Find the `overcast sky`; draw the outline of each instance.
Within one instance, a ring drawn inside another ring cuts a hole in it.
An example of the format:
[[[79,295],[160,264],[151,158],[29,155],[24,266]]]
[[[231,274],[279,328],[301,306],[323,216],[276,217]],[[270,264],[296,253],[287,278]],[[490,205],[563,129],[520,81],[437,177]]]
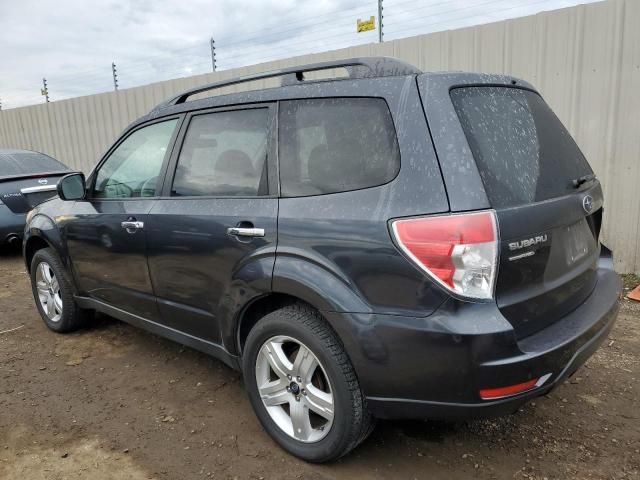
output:
[[[115,60],[121,89],[175,77],[208,72],[211,68],[209,37],[216,39],[218,69],[226,69],[290,56],[377,41],[377,32],[355,33],[355,20],[377,14],[377,0],[57,0],[53,1],[19,0],[0,0],[0,99],[3,109],[44,102],[40,92],[43,77],[47,77],[51,101],[112,90],[111,62]],[[384,0],[385,40],[501,20],[594,1],[583,0]]]

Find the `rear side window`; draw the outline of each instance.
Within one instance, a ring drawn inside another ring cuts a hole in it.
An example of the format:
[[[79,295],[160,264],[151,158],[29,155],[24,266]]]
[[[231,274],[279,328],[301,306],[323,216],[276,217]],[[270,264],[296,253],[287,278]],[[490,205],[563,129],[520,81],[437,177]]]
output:
[[[541,201],[571,193],[574,189],[572,180],[593,172],[575,142],[557,117],[539,95],[527,90],[505,87],[465,87],[453,89],[450,95],[476,162],[491,204],[496,208],[511,207]]]
[[[9,153],[0,153],[0,176],[8,176],[34,174],[56,172],[61,172],[69,170],[65,165],[46,155],[36,152],[22,152],[17,151]]]
[[[171,195],[178,196],[253,196],[268,194],[267,171],[267,153],[269,133],[269,108],[264,108],[229,111],[198,115],[191,120],[178,161]]]
[[[286,101],[280,102],[279,149],[281,190],[283,196],[305,196],[340,192],[376,186],[386,183],[395,177],[400,167],[400,155],[395,131],[389,110],[384,100],[372,98],[332,98]]]

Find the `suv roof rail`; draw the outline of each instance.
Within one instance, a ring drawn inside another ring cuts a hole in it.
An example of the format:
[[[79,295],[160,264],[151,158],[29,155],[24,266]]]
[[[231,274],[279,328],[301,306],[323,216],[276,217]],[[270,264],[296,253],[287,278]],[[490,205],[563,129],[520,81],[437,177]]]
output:
[[[349,78],[361,78],[412,75],[423,73],[418,68],[406,62],[389,57],[363,57],[323,62],[291,67],[243,76],[207,84],[187,90],[156,106],[152,111],[164,107],[184,103],[188,97],[211,90],[247,82],[276,77],[282,77],[282,85],[292,85],[304,82],[304,73],[335,68],[346,68]]]

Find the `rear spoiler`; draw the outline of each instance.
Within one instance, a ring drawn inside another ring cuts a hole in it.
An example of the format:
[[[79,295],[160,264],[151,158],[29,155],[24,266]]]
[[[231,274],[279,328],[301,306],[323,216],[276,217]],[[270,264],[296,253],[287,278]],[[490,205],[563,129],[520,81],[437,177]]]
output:
[[[80,173],[70,170],[66,170],[62,171],[37,173],[20,174],[5,176],[0,176],[0,183],[9,182],[7,181],[26,180],[35,178],[39,178],[55,176],[62,176],[73,173]]]

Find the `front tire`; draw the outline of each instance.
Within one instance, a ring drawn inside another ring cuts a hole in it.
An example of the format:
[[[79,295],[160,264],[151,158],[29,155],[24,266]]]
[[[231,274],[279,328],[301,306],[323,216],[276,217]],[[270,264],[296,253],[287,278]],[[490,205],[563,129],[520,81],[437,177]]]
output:
[[[246,341],[243,357],[243,373],[250,400],[258,418],[265,429],[275,441],[287,451],[304,460],[317,463],[331,461],[343,456],[358,445],[372,430],[373,420],[367,409],[354,369],[338,337],[318,312],[301,305],[291,305],[272,312],[259,321],[251,331]]]
[[[91,311],[80,309],[73,298],[73,289],[58,257],[51,248],[45,248],[37,251],[32,260],[30,273],[32,290],[37,309],[48,328],[59,333],[65,333],[74,331],[85,325],[91,316]]]

